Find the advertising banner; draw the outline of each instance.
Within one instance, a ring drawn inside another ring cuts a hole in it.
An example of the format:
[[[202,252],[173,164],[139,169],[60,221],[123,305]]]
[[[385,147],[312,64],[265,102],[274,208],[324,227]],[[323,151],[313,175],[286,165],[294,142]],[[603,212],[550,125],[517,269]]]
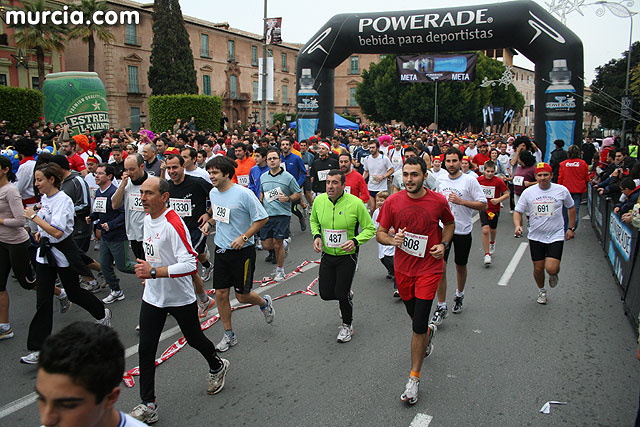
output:
[[[282,42],[281,32],[282,18],[278,17],[279,18],[266,18],[266,25],[267,29],[266,34],[266,44],[281,44]]]
[[[477,54],[472,54],[453,54],[405,55],[400,55],[396,57],[399,78],[401,82],[468,81],[475,81],[475,69],[477,61]]]
[[[627,224],[623,223],[617,215],[611,212],[608,219],[609,224],[608,229],[609,236],[608,241],[607,255],[611,265],[613,272],[618,284],[625,290],[628,286],[635,257],[638,237],[637,230],[630,228]]]

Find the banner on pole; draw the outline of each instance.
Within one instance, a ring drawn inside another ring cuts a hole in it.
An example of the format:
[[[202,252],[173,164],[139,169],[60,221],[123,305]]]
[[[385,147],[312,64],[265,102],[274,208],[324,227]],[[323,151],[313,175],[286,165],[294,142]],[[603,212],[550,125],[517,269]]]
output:
[[[397,55],[397,65],[400,82],[422,82],[445,81],[475,81],[475,71],[477,60],[477,54],[440,54],[418,55]]]
[[[281,44],[282,42],[281,32],[282,18],[278,17],[279,18],[266,18],[266,25],[267,29],[266,34],[266,44]]]
[[[274,62],[273,57],[268,57],[266,64],[266,70],[267,74],[266,79],[267,80],[266,89],[267,95],[266,93],[267,101],[274,101]],[[258,76],[258,101],[262,101],[262,85],[263,63],[263,58],[259,58]]]

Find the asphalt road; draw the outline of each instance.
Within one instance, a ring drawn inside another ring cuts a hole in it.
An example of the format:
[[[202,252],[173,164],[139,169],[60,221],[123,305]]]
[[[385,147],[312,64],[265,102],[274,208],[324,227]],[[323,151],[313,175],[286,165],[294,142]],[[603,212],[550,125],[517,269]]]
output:
[[[298,294],[276,301],[276,321],[268,326],[256,307],[234,311],[233,320],[239,344],[223,355],[232,363],[223,392],[214,396],[206,395],[206,363],[197,352],[187,346],[156,370],[156,390],[160,413],[159,426],[189,425],[368,426],[473,426],[477,425],[520,426],[632,425],[638,405],[638,363],[635,359],[636,336],[623,311],[620,297],[602,250],[597,245],[589,220],[582,220],[575,240],[566,244],[558,288],[549,290],[549,302],[545,307],[537,304],[528,247],[506,286],[497,285],[524,239],[514,239],[511,218],[507,210],[500,219],[497,251],[491,268],[483,267],[479,223],[475,224],[463,313],[451,315],[443,322],[434,341],[434,351],[423,367],[420,399],[414,407],[407,407],[399,400],[410,369],[410,322],[400,300],[392,298],[392,283],[384,278],[385,270],[377,258],[376,242],[370,242],[362,248],[354,284],[354,338],[349,344],[336,343],[339,321],[337,302],[324,302],[317,296]],[[11,298],[11,322],[17,337],[0,342],[0,359],[3,369],[0,385],[0,426],[40,426],[33,392],[37,368],[17,363],[26,352],[26,335],[35,305],[35,293],[24,291],[12,280],[8,287]],[[141,290],[134,277],[119,273],[127,299],[110,305],[114,313],[113,324],[127,349],[126,369],[138,366],[136,324]],[[306,260],[319,259],[312,249],[310,233],[300,233],[297,221],[292,221],[293,242],[286,263],[287,273]],[[274,297],[305,289],[317,276],[317,268],[312,268],[266,290],[258,290]],[[66,315],[55,314],[55,331],[74,320],[90,320],[90,315],[74,305]],[[124,386],[118,407],[127,412],[139,402],[137,383],[131,390]],[[255,278],[271,275],[272,265],[264,263],[265,252],[259,252]],[[223,334],[220,321],[205,332],[216,343]],[[170,333],[160,344],[159,354],[182,335]],[[538,412],[546,401],[567,401],[567,405],[552,405],[549,415]],[[453,300],[454,270],[450,267],[448,302]],[[164,330],[170,332],[176,323],[170,317]]]

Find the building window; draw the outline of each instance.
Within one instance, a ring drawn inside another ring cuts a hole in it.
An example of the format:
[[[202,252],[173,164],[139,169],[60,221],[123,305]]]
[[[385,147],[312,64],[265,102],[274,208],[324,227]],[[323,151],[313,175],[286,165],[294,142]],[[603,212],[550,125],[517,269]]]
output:
[[[282,71],[286,72],[288,71],[287,64],[287,54],[286,52],[282,52],[281,56],[282,58]]]
[[[8,82],[7,81],[7,75],[5,74],[0,74],[0,86],[7,86]]]
[[[258,81],[254,81],[252,82],[253,92],[253,101],[258,101],[258,89],[259,85]]]
[[[39,78],[37,77],[32,77],[31,81],[32,85],[32,89],[38,90],[40,89],[39,82]]]
[[[258,50],[257,46],[251,46],[251,65],[253,66],[257,66],[258,64]]]
[[[233,40],[228,40],[228,60],[231,61],[235,60],[235,41]]]
[[[140,127],[140,108],[138,107],[132,107],[131,106],[130,111],[131,129],[135,132],[139,131]]]
[[[136,66],[128,66],[128,92],[131,93],[139,93],[138,74],[138,67]]]
[[[230,98],[233,99],[237,99],[238,97],[237,81],[237,77],[235,75],[231,75],[229,78],[230,88]]]
[[[211,77],[208,75],[203,75],[203,81],[202,79],[203,89],[203,94],[206,95],[211,95]]]
[[[201,52],[200,56],[202,57],[209,58],[209,39],[208,34],[201,34]]]
[[[351,56],[350,59],[350,69],[349,74],[360,74],[359,69],[359,57],[357,56]]]
[[[267,52],[267,56],[269,57],[273,57],[273,51],[272,49],[268,49]]]
[[[126,25],[125,40],[125,44],[132,45],[139,45],[137,39],[137,28],[136,24],[131,23],[127,23]]]
[[[282,88],[282,104],[287,104],[289,103],[288,94],[288,87],[287,85],[283,85]]]
[[[356,88],[355,87],[351,87],[350,89],[349,87],[349,105],[353,107],[358,106],[355,96],[356,92]]]

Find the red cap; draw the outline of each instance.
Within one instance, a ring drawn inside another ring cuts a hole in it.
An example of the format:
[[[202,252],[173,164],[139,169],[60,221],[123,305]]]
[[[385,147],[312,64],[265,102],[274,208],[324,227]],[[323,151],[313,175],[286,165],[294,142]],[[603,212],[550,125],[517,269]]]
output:
[[[86,162],[87,163],[94,163],[98,164],[99,163],[98,159],[94,156],[88,156]]]
[[[470,157],[465,155],[465,156],[462,157],[462,160],[465,160],[471,162],[471,158]]]
[[[553,171],[551,166],[547,163],[543,162],[541,162],[537,164],[535,168],[535,174],[539,173],[540,172],[549,172],[551,173]]]
[[[175,154],[176,155],[180,155],[180,151],[178,148],[174,147],[168,147],[167,149],[166,147],[164,154],[167,155]]]

